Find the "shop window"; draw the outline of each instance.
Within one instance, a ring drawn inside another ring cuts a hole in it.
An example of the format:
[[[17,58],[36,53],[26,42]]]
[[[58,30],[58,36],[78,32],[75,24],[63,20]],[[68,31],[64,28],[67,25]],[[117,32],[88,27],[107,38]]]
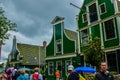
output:
[[[54,66],[53,62],[49,62],[48,65],[48,73],[49,75],[53,75],[54,73]]]

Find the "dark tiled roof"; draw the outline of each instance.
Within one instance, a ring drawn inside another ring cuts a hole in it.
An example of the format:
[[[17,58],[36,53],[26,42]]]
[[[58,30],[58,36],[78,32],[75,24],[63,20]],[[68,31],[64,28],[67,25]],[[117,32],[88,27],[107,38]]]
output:
[[[44,54],[45,56],[44,52],[44,48],[40,46],[35,45],[25,44],[17,43],[17,47],[20,53],[20,56],[23,56],[22,60],[22,64],[25,65],[38,65],[39,63],[38,59],[39,61],[39,52],[40,54],[40,61],[42,59],[44,62]],[[40,64],[42,64],[41,61]]]

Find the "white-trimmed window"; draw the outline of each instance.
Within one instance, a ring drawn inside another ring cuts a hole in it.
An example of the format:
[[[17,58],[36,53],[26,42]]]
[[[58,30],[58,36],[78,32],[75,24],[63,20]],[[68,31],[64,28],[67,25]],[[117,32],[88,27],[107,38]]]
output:
[[[48,65],[48,75],[54,75],[54,66],[53,62],[49,62]]]
[[[110,19],[110,20],[104,22],[104,28],[105,38],[106,40],[110,40],[116,38],[116,34],[115,30],[116,32],[115,27],[115,23],[114,19]]]
[[[85,14],[82,14],[83,23],[87,22],[87,13],[83,13]]]
[[[56,53],[61,53],[62,51],[62,44],[61,40],[57,40],[56,43]]]
[[[96,3],[94,3],[89,6],[88,7],[89,13],[90,23],[94,22],[98,20],[98,15]]]
[[[71,60],[67,60],[66,62],[65,60],[65,71],[67,75],[68,73],[68,66],[71,65],[72,65],[72,61]]]
[[[62,67],[62,61],[57,61],[56,64],[56,69],[60,71],[60,74],[62,74],[62,69],[63,65]]]
[[[81,31],[81,41],[85,47],[88,43],[89,35],[89,33],[88,29],[85,29]]]
[[[102,14],[106,13],[106,7],[105,3],[103,3],[99,6],[100,8],[100,14]]]

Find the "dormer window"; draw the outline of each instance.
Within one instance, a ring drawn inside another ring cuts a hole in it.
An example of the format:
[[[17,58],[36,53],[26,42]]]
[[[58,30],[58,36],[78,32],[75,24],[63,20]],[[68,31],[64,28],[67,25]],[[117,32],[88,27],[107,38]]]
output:
[[[56,53],[61,53],[62,51],[62,47],[61,40],[57,40],[56,43]]]
[[[83,23],[87,22],[87,14],[85,12],[82,16],[83,20]]]
[[[106,13],[106,8],[105,3],[104,3],[100,5],[100,14],[102,14]]]

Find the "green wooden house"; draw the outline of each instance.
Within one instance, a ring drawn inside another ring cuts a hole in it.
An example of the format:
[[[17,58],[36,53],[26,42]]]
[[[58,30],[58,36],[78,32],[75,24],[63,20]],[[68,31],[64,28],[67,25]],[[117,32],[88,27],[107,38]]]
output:
[[[103,49],[105,53],[105,60],[107,61],[109,70],[114,71],[118,71],[116,72],[120,73],[120,1],[116,0],[84,0],[84,2],[81,9],[79,14],[77,18],[78,26],[78,33],[79,37],[78,39],[79,49],[79,53],[83,52],[82,51],[82,47],[81,44],[85,44],[83,45],[87,46],[87,42],[90,36],[91,36],[93,40],[94,37],[99,37],[101,40],[101,44]]]
[[[45,56],[46,64],[46,74],[47,80],[55,80],[55,71],[58,70],[59,70],[62,75],[61,76],[63,80],[65,80],[65,77],[67,73],[67,69],[68,65],[72,64],[73,65],[76,67],[77,66],[76,62],[76,58],[77,42],[77,33],[73,31],[66,29],[64,29],[64,18],[62,17],[56,16],[52,22],[53,28],[53,33],[52,38],[50,42],[46,48],[46,58]]]
[[[32,68],[39,67],[44,69],[45,61],[45,46],[32,45],[30,44],[17,43],[17,40],[15,36],[13,40],[13,45],[12,50],[8,57],[8,63],[10,67],[15,66],[19,68],[20,67],[27,67]],[[46,43],[45,41],[44,43]]]

